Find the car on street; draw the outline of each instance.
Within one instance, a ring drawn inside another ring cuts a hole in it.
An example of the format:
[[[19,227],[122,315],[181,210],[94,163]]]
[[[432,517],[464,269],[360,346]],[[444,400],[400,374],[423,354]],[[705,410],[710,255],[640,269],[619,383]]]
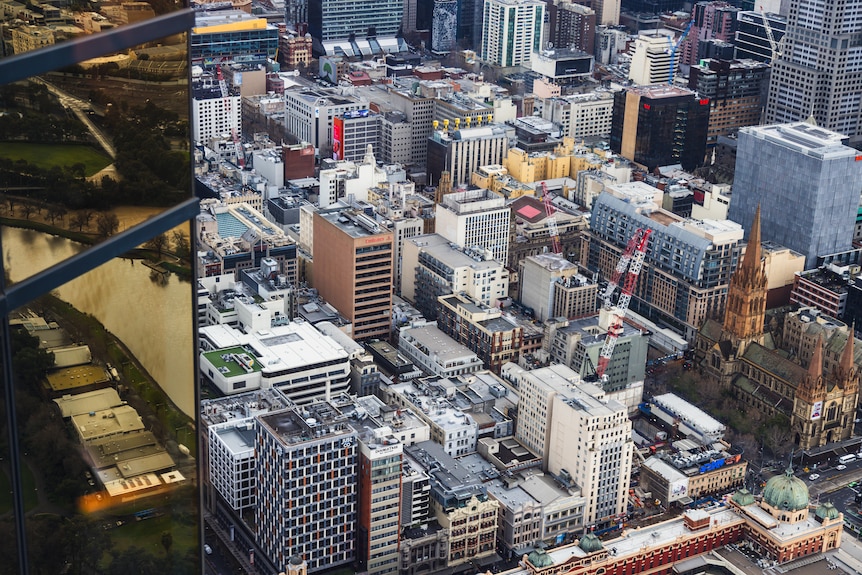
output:
[[[820,475],[816,473],[814,473],[810,475],[809,478],[810,481],[814,481],[820,478]]]
[[[836,466],[836,470],[840,470],[838,471],[844,470],[847,468],[846,465],[840,464]]]

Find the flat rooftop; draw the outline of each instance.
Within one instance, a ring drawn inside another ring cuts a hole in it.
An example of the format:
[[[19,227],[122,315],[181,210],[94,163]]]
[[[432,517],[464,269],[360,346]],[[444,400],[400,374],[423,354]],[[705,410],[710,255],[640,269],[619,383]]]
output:
[[[855,158],[859,152],[843,143],[848,138],[844,135],[804,122],[741,128],[741,132],[762,140],[766,140],[807,155],[820,159]]]
[[[107,382],[109,380],[108,375],[104,369],[98,366],[90,365],[82,365],[59,370],[48,374],[47,379],[48,383],[52,390],[59,391],[81,388],[96,384]]]
[[[658,99],[680,97],[694,97],[694,92],[688,89],[680,87],[661,84],[663,85],[653,85],[637,86],[628,88],[629,91],[643,97],[654,99]]]

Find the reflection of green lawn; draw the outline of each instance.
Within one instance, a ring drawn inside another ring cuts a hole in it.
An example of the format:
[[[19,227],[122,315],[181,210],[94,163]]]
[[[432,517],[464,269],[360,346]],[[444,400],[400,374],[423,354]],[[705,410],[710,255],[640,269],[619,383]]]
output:
[[[25,511],[30,511],[38,505],[38,496],[36,490],[35,480],[28,465],[22,465],[21,470],[22,468],[21,478],[23,490],[24,504]]]
[[[70,167],[77,163],[85,164],[85,176],[91,176],[111,163],[111,159],[90,146],[82,145],[42,144],[11,142],[0,142],[0,157],[14,161],[23,160],[30,164],[46,169],[56,166],[63,166]]]
[[[177,554],[184,554],[187,550],[198,546],[197,532],[195,526],[180,522],[169,514],[160,517],[139,521],[132,520],[119,527],[110,530],[109,532],[112,542],[111,550],[122,551],[134,546],[142,549],[153,555],[165,554],[165,550],[162,544],[162,534],[166,531],[170,532],[172,536],[171,552]]]
[[[5,466],[0,469],[0,516],[12,510],[11,482],[8,476],[8,471]]]

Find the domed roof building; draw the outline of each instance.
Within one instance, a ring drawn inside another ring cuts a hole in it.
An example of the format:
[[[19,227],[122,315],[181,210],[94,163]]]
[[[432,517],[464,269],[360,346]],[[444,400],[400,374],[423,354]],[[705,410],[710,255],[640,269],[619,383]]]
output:
[[[549,566],[554,563],[552,558],[545,550],[540,548],[533,551],[527,556],[527,558],[530,564],[537,568],[541,568]]]
[[[830,502],[825,502],[818,506],[815,512],[815,516],[818,521],[822,522],[825,520],[831,520],[838,519],[840,513],[836,507]]]
[[[733,502],[741,506],[745,506],[753,504],[755,501],[754,495],[746,489],[742,488],[734,493],[732,497]]]
[[[579,544],[580,548],[587,553],[593,553],[599,551],[603,549],[602,543],[594,533],[588,533],[580,540]]]
[[[809,491],[804,481],[794,476],[789,468],[783,475],[778,475],[771,478],[767,483],[763,492],[763,500],[771,506],[784,510],[794,511],[802,509],[807,507],[809,503]]]
[[[806,519],[808,515],[809,497],[809,491],[807,485],[800,479],[794,476],[790,468],[785,473],[771,478],[764,488],[761,506],[771,514],[776,519],[793,523]]]

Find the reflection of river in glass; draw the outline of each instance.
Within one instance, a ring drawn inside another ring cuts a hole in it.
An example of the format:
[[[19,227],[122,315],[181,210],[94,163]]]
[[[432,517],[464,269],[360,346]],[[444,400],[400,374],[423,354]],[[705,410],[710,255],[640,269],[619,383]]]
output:
[[[94,316],[124,343],[184,413],[191,415],[194,409],[194,380],[192,353],[191,296],[189,283],[181,281],[174,275],[166,276],[156,273],[137,260],[115,259],[56,290],[60,297],[78,309]],[[79,252],[83,246],[62,238],[22,229],[2,228],[2,242],[5,268],[13,282],[29,276]],[[23,265],[27,271],[22,273]]]

